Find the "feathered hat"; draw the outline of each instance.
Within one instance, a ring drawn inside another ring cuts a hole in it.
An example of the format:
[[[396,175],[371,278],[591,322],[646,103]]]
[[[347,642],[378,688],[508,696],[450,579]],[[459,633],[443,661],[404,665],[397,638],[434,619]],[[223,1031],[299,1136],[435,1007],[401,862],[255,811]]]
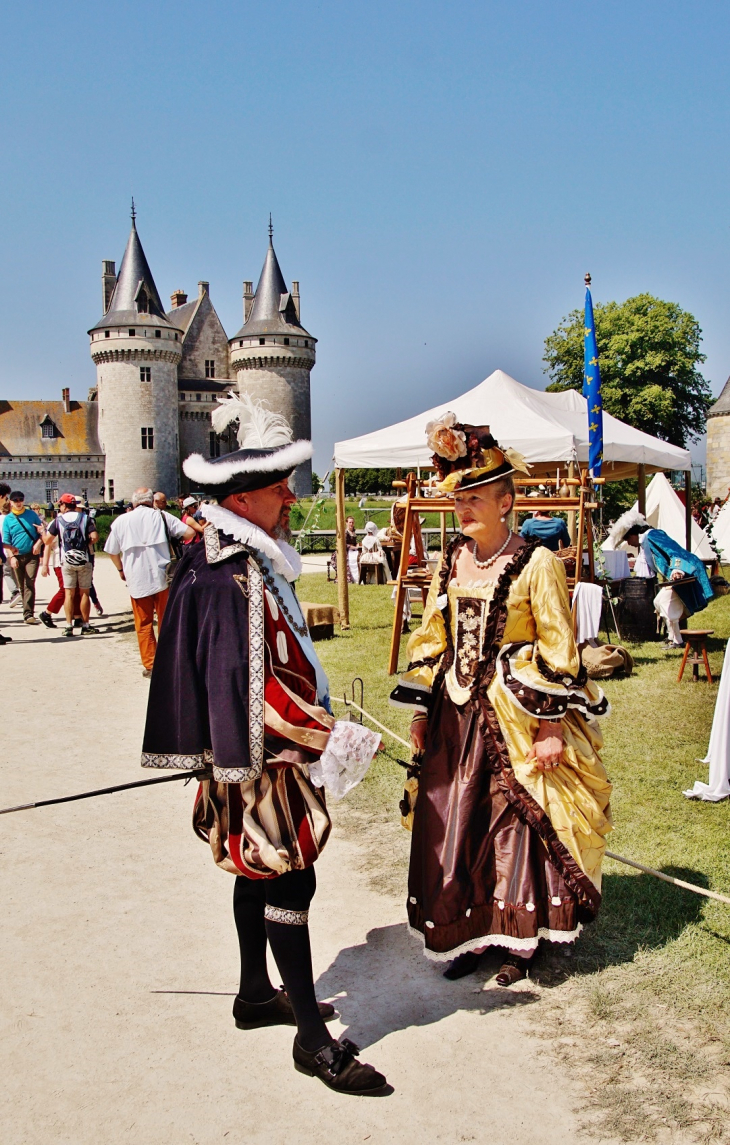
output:
[[[614,549],[618,547],[630,532],[635,532],[639,534],[646,532],[650,527],[645,518],[638,510],[633,509],[624,513],[614,524],[609,532],[608,536],[613,545]]]
[[[502,449],[492,435],[488,425],[476,426],[458,422],[454,412],[445,412],[427,424],[426,431],[429,446],[434,451],[432,459],[439,477],[439,487],[443,492],[452,493],[460,489],[476,487],[496,481],[517,471],[529,475],[530,467],[521,454],[509,448]]]
[[[182,465],[183,471],[195,487],[220,500],[234,493],[249,492],[272,485],[289,476],[298,465],[311,458],[313,453],[311,442],[306,440],[293,441],[291,428],[284,417],[267,409],[264,402],[255,402],[248,394],[238,395],[230,392],[212,412],[211,422],[215,432],[221,433],[234,421],[238,421],[237,439],[240,449],[216,459],[207,459],[198,453],[191,454]]]

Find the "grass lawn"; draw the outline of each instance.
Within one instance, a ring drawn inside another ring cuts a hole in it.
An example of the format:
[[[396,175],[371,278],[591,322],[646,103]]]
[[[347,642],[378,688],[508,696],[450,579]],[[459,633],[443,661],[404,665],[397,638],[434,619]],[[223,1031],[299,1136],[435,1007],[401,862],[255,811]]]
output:
[[[585,1075],[593,1089],[590,1131],[632,1141],[679,1132],[684,1140],[722,1140],[727,1122],[727,1099],[730,1064],[730,906],[704,899],[609,860],[604,865],[603,905],[599,918],[581,937],[573,958],[536,975],[542,1002],[533,1009],[568,1067]],[[706,753],[725,645],[730,635],[730,596],[718,599],[689,621],[691,627],[715,629],[708,645],[715,682],[694,684],[688,670],[678,685],[679,654],[652,643],[629,646],[637,666],[632,677],[604,682],[613,711],[602,723],[605,738],[604,759],[614,786],[612,804],[615,828],[608,849],[691,882],[730,894],[730,801],[712,804],[689,801],[681,793],[708,774],[700,761]],[[387,698],[394,681],[386,672],[392,612],[390,587],[351,586],[351,630],[317,646],[337,696],[359,675],[365,681],[365,708],[407,740],[408,714],[388,706]],[[404,895],[408,836],[398,825],[398,806],[404,773],[394,761],[381,753],[363,783],[334,812],[339,821],[368,842],[373,879],[384,888]],[[305,575],[297,585],[301,599],[337,604],[337,587],[320,575]],[[385,738],[388,752],[405,759],[405,750]]]

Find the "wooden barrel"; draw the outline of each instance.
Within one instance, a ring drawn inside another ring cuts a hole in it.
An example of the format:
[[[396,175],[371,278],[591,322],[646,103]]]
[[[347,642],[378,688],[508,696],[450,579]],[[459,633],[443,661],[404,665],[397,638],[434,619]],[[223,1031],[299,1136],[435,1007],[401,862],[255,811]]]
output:
[[[657,592],[656,578],[630,577],[620,582],[620,590],[616,611],[622,640],[638,643],[657,639],[657,619],[653,604],[653,600]]]

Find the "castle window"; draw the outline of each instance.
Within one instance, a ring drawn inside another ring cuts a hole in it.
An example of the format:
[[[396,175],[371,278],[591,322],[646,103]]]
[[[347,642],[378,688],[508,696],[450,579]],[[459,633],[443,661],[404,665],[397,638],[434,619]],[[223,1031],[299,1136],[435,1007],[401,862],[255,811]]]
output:
[[[202,396],[201,393],[196,393],[196,401],[200,402],[202,400]]]
[[[155,333],[155,337],[158,339],[162,338],[161,337],[161,332],[160,330],[156,330]]]
[[[111,478],[108,482],[108,488],[109,492],[108,495],[110,501],[114,501],[114,482]]]
[[[128,332],[128,333],[130,337],[134,337],[136,333],[135,329],[134,328],[130,328]]]
[[[151,382],[151,367],[144,366],[140,368],[140,381],[145,382]]]
[[[239,347],[242,347],[243,345],[243,340],[239,340]]]
[[[178,335],[179,334],[175,333],[174,338],[175,341],[179,340],[178,339]]]
[[[209,434],[209,455],[212,459],[220,456],[220,443],[215,432],[211,431]]]
[[[41,430],[42,438],[54,438],[56,435],[56,428],[53,422],[48,418],[46,418],[41,425]]]
[[[259,344],[261,345],[265,345],[265,338],[259,338]]]
[[[154,432],[153,427],[141,427],[141,446],[143,450],[152,449],[154,448]]]
[[[304,342],[304,346],[307,347],[309,346],[308,340],[305,339]]]
[[[288,337],[285,337],[283,341],[284,341],[284,345],[289,345],[290,343],[290,341]]]
[[[108,330],[106,330],[105,333],[105,337],[108,338],[110,337],[111,332]]]
[[[205,360],[205,377],[211,379],[215,378],[215,360]]]

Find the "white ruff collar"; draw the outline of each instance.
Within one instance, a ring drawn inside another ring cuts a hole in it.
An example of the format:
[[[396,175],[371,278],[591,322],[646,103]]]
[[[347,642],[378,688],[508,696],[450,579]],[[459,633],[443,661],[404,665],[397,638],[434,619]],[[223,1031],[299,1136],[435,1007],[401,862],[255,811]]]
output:
[[[290,583],[294,581],[302,574],[302,563],[300,555],[292,546],[282,540],[276,540],[250,521],[214,504],[206,504],[201,508],[204,518],[225,534],[268,557],[275,571],[284,577]]]

